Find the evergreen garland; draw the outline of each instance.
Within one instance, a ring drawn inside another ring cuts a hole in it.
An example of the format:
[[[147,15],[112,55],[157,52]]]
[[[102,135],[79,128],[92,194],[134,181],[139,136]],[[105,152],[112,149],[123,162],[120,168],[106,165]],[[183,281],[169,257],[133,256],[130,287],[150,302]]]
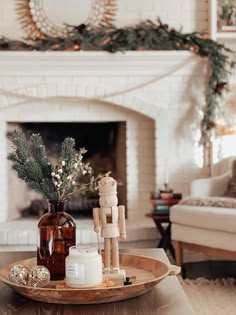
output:
[[[158,18],[157,23],[147,20],[136,25],[122,28],[117,28],[113,25],[101,25],[98,27],[92,28],[82,24],[78,26],[71,26],[71,31],[69,37],[63,38],[46,36],[42,39],[30,39],[23,41],[14,41],[3,38],[0,39],[0,50],[35,50],[39,51],[56,50],[82,50],[107,51],[112,53],[139,50],[189,50],[201,56],[209,59],[210,70],[211,69],[206,93],[205,104],[203,111],[204,115],[201,124],[201,129],[203,138],[207,136],[209,130],[216,126],[216,117],[224,115],[224,105],[222,102],[222,94],[227,88],[228,77],[231,67],[235,65],[229,61],[229,50],[225,46],[210,39],[204,38],[206,34],[197,32],[184,34],[180,31],[174,29],[165,24]]]
[[[97,180],[101,178],[101,174],[94,179],[92,168],[88,164],[83,162],[83,155],[87,151],[83,148],[81,148],[78,153],[75,148],[75,140],[72,138],[65,138],[61,146],[61,153],[59,161],[56,165],[51,165],[46,155],[46,150],[41,137],[40,134],[32,134],[29,142],[26,138],[24,134],[15,130],[12,132],[8,132],[7,137],[13,145],[13,151],[8,156],[8,160],[12,161],[12,169],[16,171],[19,178],[25,181],[29,188],[41,194],[51,202],[62,202],[68,199],[68,197],[74,193],[79,193],[96,189]],[[86,177],[85,182],[81,183],[77,178],[81,179],[81,177]]]

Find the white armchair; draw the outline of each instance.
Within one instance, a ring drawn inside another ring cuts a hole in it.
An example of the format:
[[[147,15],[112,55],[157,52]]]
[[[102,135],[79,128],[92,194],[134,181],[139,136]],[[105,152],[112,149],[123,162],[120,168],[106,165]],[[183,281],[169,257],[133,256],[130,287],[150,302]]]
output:
[[[191,195],[183,200],[178,204],[171,207],[170,211],[171,231],[171,238],[175,244],[176,265],[181,266],[183,261],[183,250],[187,249],[195,251],[203,252],[211,256],[236,260],[236,198],[229,197],[225,196],[232,178],[232,172],[228,172],[222,175],[210,178],[193,180],[190,187]],[[236,161],[232,164],[236,167]]]
[[[199,197],[204,198],[202,197],[219,196],[223,196],[226,194],[231,176],[231,172],[228,172],[222,175],[209,178],[199,179],[193,180],[190,186],[190,193],[192,197]]]

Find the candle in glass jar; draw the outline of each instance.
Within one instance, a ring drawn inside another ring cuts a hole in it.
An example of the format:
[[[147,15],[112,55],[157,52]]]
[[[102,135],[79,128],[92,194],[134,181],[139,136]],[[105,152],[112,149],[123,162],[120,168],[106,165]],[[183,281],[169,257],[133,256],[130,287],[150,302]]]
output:
[[[80,248],[76,246],[69,247],[69,254],[66,258],[66,274],[65,281],[67,286],[72,287],[78,288],[83,287],[88,287],[95,286],[101,284],[103,280],[102,271],[102,257],[98,252],[96,248]]]

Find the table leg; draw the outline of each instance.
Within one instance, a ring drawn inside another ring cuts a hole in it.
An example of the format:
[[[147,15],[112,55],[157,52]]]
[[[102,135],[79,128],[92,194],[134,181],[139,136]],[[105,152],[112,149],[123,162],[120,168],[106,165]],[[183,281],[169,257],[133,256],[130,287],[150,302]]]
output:
[[[164,229],[161,222],[157,220],[154,220],[155,223],[157,228],[161,235],[161,239],[158,244],[157,247],[160,248],[164,248],[165,250],[169,249],[170,252],[173,257],[174,259],[175,257],[175,251],[173,246],[171,242],[171,223],[168,222],[167,224],[168,224],[166,229]]]

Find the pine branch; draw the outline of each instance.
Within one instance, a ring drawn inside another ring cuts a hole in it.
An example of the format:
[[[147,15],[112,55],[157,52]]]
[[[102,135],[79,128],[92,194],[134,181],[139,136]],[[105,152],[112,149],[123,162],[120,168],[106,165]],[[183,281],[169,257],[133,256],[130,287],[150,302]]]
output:
[[[51,174],[52,170],[51,166],[47,158],[46,154],[46,150],[41,137],[40,134],[32,134],[31,139],[32,143],[30,147],[32,156],[37,164],[41,167],[41,169],[43,177],[51,178]]]
[[[57,199],[57,195],[55,186],[53,184],[51,174],[51,167],[48,163],[45,148],[42,141],[41,136],[33,134],[30,139],[31,143],[29,146],[24,134],[20,132],[15,130],[15,131],[7,133],[7,137],[13,144],[13,151],[8,156],[8,160],[12,161],[12,169],[16,171],[19,178],[25,181],[29,188],[38,192],[43,195],[47,198],[53,198],[53,200]]]
[[[12,131],[14,132],[7,132],[7,137],[12,143],[15,156],[13,154],[9,154],[8,157],[9,161],[12,158],[16,161],[21,164],[24,164],[25,162],[29,157],[29,150],[25,135],[16,130]]]
[[[54,185],[52,181],[52,179],[47,178],[43,178],[41,182],[41,187],[43,187],[43,194],[48,200],[53,201],[58,201],[58,195]]]
[[[70,137],[66,138],[65,139],[62,144],[61,149],[61,156],[62,160],[67,161],[65,162],[69,163],[75,159],[76,152],[75,147],[75,140],[72,138],[68,138]]]
[[[25,181],[28,187],[44,196],[50,201],[59,202],[64,201],[73,194],[78,192],[83,193],[89,190],[94,190],[97,181],[101,176],[94,178],[92,169],[89,164],[83,162],[83,154],[87,152],[84,148],[80,148],[78,152],[75,148],[75,140],[72,138],[66,138],[63,142],[61,148],[61,155],[58,163],[54,166],[49,165],[46,154],[46,150],[41,137],[39,134],[32,134],[30,138],[30,143],[29,147],[25,137],[22,133],[14,131],[7,134],[8,138],[14,144],[13,148],[13,152],[8,155],[8,159],[12,162],[12,169],[16,171],[19,178]]]

